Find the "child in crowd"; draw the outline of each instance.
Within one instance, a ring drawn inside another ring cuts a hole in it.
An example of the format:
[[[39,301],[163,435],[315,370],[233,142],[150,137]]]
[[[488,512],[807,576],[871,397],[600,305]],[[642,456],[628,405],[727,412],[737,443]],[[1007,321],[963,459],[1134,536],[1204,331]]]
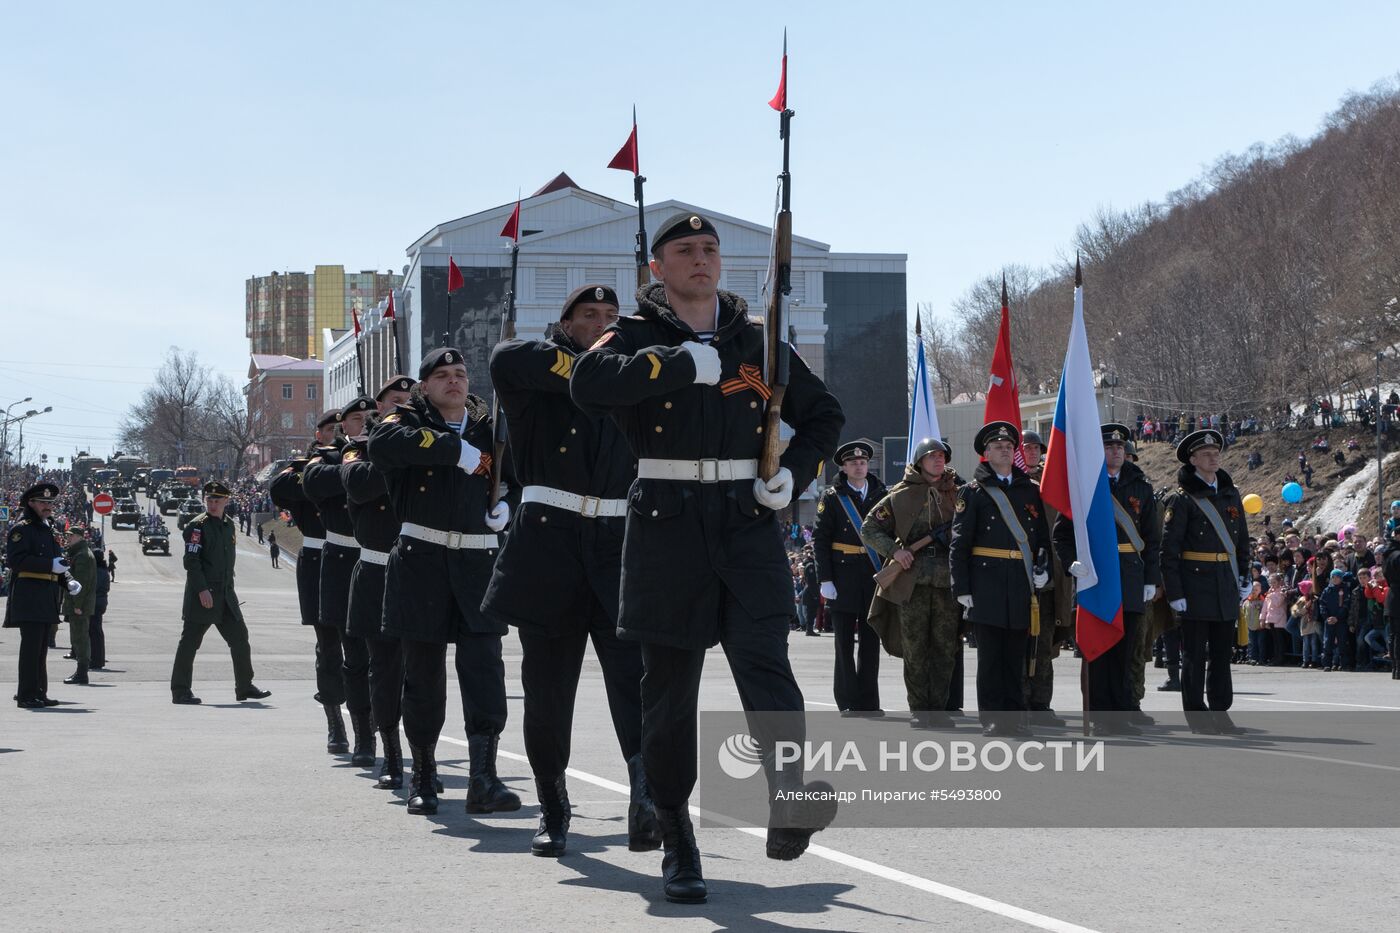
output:
[[[1321,624],[1316,617],[1316,599],[1312,581],[1304,579],[1299,584],[1300,597],[1295,603],[1293,614],[1301,620],[1299,629],[1303,642],[1302,667],[1318,668],[1322,667],[1321,650]]]
[[[1351,594],[1345,583],[1345,572],[1335,568],[1329,575],[1329,583],[1318,598],[1315,610],[1316,619],[1324,625],[1325,636],[1323,650],[1322,669],[1330,671],[1342,671],[1343,643],[1348,638],[1347,623],[1351,607]]]
[[[1291,638],[1286,630],[1288,615],[1287,597],[1282,574],[1274,573],[1270,578],[1270,587],[1264,598],[1260,621],[1260,640],[1264,649],[1265,657],[1264,663],[1273,666],[1281,665],[1291,642]]]

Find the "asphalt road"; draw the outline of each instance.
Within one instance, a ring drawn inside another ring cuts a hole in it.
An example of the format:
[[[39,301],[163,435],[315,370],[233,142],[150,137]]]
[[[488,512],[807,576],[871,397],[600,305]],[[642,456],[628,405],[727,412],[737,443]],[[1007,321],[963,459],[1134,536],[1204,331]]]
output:
[[[699,829],[711,902],[698,906],[668,905],[659,892],[659,853],[629,853],[625,846],[626,772],[607,717],[601,677],[590,652],[580,687],[570,788],[575,810],[567,854],[560,861],[533,858],[527,850],[538,812],[520,735],[519,645],[513,635],[505,640],[511,720],[502,741],[501,775],[527,802],[519,813],[484,819],[465,815],[466,753],[455,684],[439,758],[447,790],[436,818],[408,817],[402,795],[373,790],[372,775],[324,752],[324,719],[313,699],[312,634],[296,622],[291,564],[274,572],[263,550],[246,538],[240,544],[238,588],[250,628],[258,684],[274,692],[264,703],[235,704],[227,650],[211,629],[194,669],[203,707],[171,706],[167,678],[180,627],[181,556],[142,556],[131,531],[108,532],[120,564],[106,619],[110,667],[85,688],[61,685],[70,663],[50,652],[51,694],[64,704],[42,713],[4,707],[0,717],[0,897],[8,930],[206,930],[485,929],[882,930],[931,927],[953,930],[1371,930],[1390,925],[1400,906],[1392,870],[1400,856],[1400,831],[1393,829],[831,829],[795,864],[766,860],[760,830]],[[1400,712],[1400,684],[1387,676],[1236,667],[1237,710],[1380,709]],[[793,665],[812,710],[831,710],[831,639],[798,636],[789,642]],[[702,709],[738,709],[738,697],[719,651],[705,669]],[[1078,661],[1057,660],[1057,707],[1077,710]],[[881,672],[883,705],[894,715],[904,707],[899,662],[885,657]],[[17,631],[0,631],[0,689],[13,693]],[[1210,773],[1181,788],[1182,805],[1212,790]],[[1179,709],[1177,695],[1148,690],[1148,709]],[[1368,772],[1338,765],[1338,780],[1368,780]],[[968,706],[977,657],[968,653]]]

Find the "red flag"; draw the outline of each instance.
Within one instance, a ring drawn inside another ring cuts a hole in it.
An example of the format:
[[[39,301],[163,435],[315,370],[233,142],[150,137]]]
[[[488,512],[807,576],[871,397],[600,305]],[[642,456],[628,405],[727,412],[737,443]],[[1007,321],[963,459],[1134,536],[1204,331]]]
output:
[[[501,231],[500,236],[510,238],[518,243],[519,235],[520,203],[518,199],[517,203],[508,221]]]
[[[780,80],[778,88],[773,98],[769,101],[769,105],[772,109],[781,112],[787,109],[787,59],[786,34],[784,30],[784,41]]]
[[[396,316],[395,314],[393,292],[391,291],[388,298],[388,306],[384,316],[384,320],[394,320]]]
[[[354,332],[354,336],[358,339],[361,334],[361,328],[357,312],[353,306],[352,309],[352,320]]]
[[[1009,305],[1005,283],[1003,280],[1001,319],[997,341],[994,352],[984,410],[984,424],[994,421],[1005,421],[1015,425],[1019,432],[1022,424],[1019,401],[1019,393],[1011,351],[1009,323]],[[1019,445],[1014,456],[1014,464],[1024,470],[1025,461]]]
[[[639,164],[637,142],[637,125],[634,108],[634,118],[632,130],[627,140],[608,165],[609,168],[629,171],[635,175],[639,173]]]
[[[464,279],[460,270],[452,257],[449,257],[448,281],[447,288],[449,293],[458,290],[464,286]]]

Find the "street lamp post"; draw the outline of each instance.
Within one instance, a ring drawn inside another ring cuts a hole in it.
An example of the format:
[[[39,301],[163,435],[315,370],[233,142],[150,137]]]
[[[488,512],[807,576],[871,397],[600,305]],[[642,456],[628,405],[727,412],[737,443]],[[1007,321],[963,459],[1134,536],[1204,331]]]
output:
[[[32,401],[32,397],[27,397],[11,403],[5,408],[5,417],[3,422],[3,426],[0,430],[0,463],[8,456],[8,434],[9,424],[11,423],[10,410],[16,405]]]
[[[19,441],[17,447],[17,459],[21,465],[23,461],[24,439],[24,422],[33,417],[42,414],[52,412],[52,406],[48,406],[42,410],[32,409],[27,412],[20,418],[14,419],[19,422]]]
[[[1376,432],[1375,438],[1377,474],[1378,534],[1383,539],[1385,531],[1386,511],[1384,505],[1384,491],[1383,460],[1381,440],[1381,431],[1383,407],[1381,393],[1381,367],[1383,356],[1383,351],[1377,351],[1375,355],[1376,367],[1376,404],[1373,416],[1375,420]]]

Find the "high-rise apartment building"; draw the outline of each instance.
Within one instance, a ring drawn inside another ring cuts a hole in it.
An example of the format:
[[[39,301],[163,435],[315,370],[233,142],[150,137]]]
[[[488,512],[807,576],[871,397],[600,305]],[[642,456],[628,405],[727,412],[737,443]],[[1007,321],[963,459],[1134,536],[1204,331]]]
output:
[[[341,330],[350,327],[352,307],[360,312],[373,307],[403,282],[400,275],[372,270],[348,274],[342,265],[317,265],[313,273],[286,272],[248,278],[245,288],[245,331],[250,341],[250,352],[256,354],[279,354],[301,359],[323,357],[322,339],[325,329]]]

